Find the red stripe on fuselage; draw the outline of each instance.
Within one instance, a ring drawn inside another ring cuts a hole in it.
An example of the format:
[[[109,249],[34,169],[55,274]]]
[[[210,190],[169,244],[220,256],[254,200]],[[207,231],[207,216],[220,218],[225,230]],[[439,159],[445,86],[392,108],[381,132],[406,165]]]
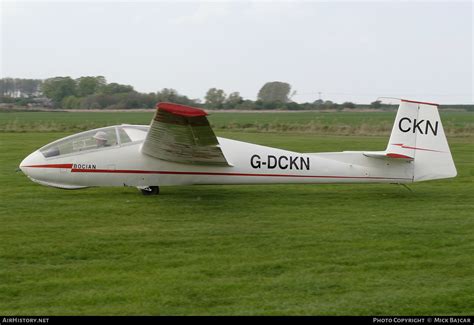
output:
[[[140,170],[123,170],[101,169],[82,169],[72,168],[72,164],[50,164],[48,165],[34,165],[26,166],[24,167],[47,168],[71,168],[71,172],[76,173],[107,173],[130,174],[150,174],[173,175],[186,175],[209,176],[233,176],[256,177],[284,177],[305,178],[348,179],[384,179],[407,180],[411,180],[411,178],[384,177],[372,176],[348,176],[326,175],[305,175],[283,174],[269,174],[235,173],[213,172],[202,172],[180,171],[162,171]]]
[[[84,173],[114,173],[137,174],[151,174],[174,175],[187,175],[210,176],[234,176],[257,177],[284,177],[307,178],[325,178],[348,179],[412,179],[410,178],[397,178],[369,176],[345,176],[305,175],[283,174],[262,174],[240,173],[233,173],[211,172],[197,172],[165,171],[134,170],[119,170],[97,169],[72,169],[71,172]]]
[[[33,165],[21,166],[23,167],[40,168],[64,168],[68,169],[72,168],[73,164],[45,164],[43,165]]]

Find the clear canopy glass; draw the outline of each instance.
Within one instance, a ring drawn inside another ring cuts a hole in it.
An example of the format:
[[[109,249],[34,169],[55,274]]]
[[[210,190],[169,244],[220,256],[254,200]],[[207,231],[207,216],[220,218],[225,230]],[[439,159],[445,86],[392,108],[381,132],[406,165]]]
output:
[[[144,140],[149,127],[143,126],[125,126],[115,126],[102,128],[84,132],[64,138],[47,145],[40,149],[40,152],[47,158],[93,150],[97,150],[116,146],[132,142]]]

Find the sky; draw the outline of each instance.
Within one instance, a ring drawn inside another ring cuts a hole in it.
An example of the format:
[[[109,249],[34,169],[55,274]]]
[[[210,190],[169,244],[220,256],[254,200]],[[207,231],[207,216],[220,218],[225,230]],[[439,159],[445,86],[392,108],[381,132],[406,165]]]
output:
[[[163,88],[172,88],[189,97],[203,99],[208,89],[214,87],[222,89],[227,93],[238,91],[245,98],[254,100],[265,82],[280,81],[289,83],[296,92],[291,99],[297,102],[311,102],[319,98],[339,102],[369,103],[381,96],[403,98],[441,103],[473,104],[474,100],[473,61],[473,5],[471,1],[381,1],[304,1],[225,1],[213,2],[191,1],[154,1],[136,2],[114,1],[57,1],[53,2],[0,0],[0,77],[9,77],[42,79],[58,76],[105,76],[108,82],[130,84],[139,92],[155,92]]]

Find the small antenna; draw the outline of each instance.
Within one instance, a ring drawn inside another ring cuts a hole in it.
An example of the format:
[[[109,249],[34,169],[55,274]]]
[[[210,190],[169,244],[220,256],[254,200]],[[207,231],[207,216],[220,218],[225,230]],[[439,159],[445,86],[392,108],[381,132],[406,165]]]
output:
[[[297,91],[295,90],[294,90],[289,97],[289,100],[293,100],[292,99],[296,94],[297,96]]]

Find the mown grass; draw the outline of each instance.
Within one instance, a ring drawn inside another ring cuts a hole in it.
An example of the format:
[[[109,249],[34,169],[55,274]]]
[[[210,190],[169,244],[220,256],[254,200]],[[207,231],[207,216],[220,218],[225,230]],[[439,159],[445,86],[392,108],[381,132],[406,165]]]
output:
[[[385,135],[390,133],[396,112],[332,112],[256,113],[226,113],[212,112],[209,117],[211,123],[214,129],[218,131],[267,132],[279,133],[284,132],[329,135]],[[150,124],[154,111],[149,112],[96,112],[92,113],[78,112],[18,112],[0,113],[0,132],[77,132],[108,125],[112,125],[124,123],[133,124]],[[441,112],[444,128],[447,134],[451,136],[469,136],[474,135],[474,112]]]
[[[456,179],[413,184],[413,193],[397,185],[194,186],[164,188],[158,197],[143,197],[133,188],[100,188],[71,191],[58,190],[37,185],[15,170],[22,158],[40,146],[67,133],[0,133],[0,140],[0,266],[0,313],[10,315],[193,315],[237,314],[242,315],[465,315],[474,313],[474,225],[473,210],[474,146],[472,137],[449,138],[459,175]],[[217,135],[305,152],[384,149],[388,137],[344,137],[292,134],[221,132]]]

